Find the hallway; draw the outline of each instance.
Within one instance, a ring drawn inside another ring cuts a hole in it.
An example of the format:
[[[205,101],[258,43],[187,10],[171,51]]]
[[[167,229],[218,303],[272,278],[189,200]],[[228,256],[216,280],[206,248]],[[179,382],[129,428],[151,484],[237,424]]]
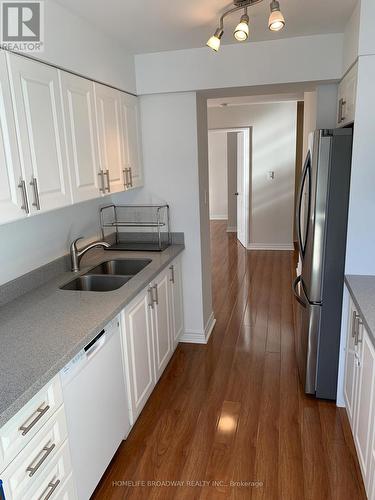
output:
[[[180,344],[177,350],[127,440],[120,447],[95,494],[95,499],[143,499],[248,498],[272,500],[313,499],[361,499],[365,496],[345,410],[337,409],[333,403],[318,401],[304,396],[299,385],[294,349],[293,304],[291,289],[293,256],[290,252],[257,251],[247,252],[237,241],[234,233],[226,233],[224,220],[211,225],[214,309],[217,323],[207,346]],[[153,480],[166,482],[152,485]],[[169,481],[182,481],[172,486]]]

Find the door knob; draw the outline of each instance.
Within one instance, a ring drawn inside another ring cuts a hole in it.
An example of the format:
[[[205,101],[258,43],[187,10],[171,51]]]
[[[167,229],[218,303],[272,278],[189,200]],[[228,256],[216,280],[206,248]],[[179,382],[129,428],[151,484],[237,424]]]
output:
[[[237,192],[234,193],[235,196],[239,196],[239,193]]]

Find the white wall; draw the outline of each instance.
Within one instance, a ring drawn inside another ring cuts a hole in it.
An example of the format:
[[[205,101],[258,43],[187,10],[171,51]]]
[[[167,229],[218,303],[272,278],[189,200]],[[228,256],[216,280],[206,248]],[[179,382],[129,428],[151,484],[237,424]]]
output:
[[[137,90],[139,94],[223,88],[242,86],[339,79],[342,75],[343,34],[329,34],[276,40],[243,44],[223,45],[218,54],[206,47],[194,49],[137,55],[135,59],[136,63]]]
[[[99,206],[109,202],[111,198],[107,197],[86,202],[30,217],[25,219],[0,226],[0,285],[5,283],[68,253],[71,241],[79,236],[83,236],[90,240],[99,238]]]
[[[227,135],[227,131],[209,131],[208,140],[209,162],[209,197],[210,219],[228,219],[228,166]]]
[[[45,0],[45,51],[34,55],[40,59],[63,67],[100,81],[113,85],[130,92],[136,92],[135,78],[134,56],[127,53],[126,48],[121,46],[118,42],[104,34],[96,27],[71,12],[53,0]]]
[[[258,104],[209,108],[208,113],[209,128],[253,127],[252,164],[252,189],[250,203],[251,207],[250,226],[250,248],[293,248],[293,222],[296,134],[296,122],[297,106],[296,102],[284,102],[280,103]],[[267,177],[268,171],[275,171],[275,179],[270,181]]]
[[[345,29],[344,36],[343,64],[343,73],[345,73],[355,61],[358,55],[359,45],[359,36],[360,14],[361,1],[359,0],[347,25]]]
[[[304,112],[303,135],[303,161],[304,163],[307,154],[308,148],[308,138],[310,133],[316,130],[317,126],[317,96],[316,91],[312,92],[304,92]]]

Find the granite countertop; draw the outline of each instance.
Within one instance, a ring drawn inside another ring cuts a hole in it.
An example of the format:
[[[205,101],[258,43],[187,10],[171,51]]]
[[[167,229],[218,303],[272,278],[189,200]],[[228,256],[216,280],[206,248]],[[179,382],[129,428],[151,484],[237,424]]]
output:
[[[369,334],[375,347],[375,276],[357,275],[345,275],[345,281],[351,296]]]
[[[184,249],[184,245],[172,245],[161,253],[147,252],[121,252],[98,250],[92,251],[83,258],[80,274],[83,274],[99,263],[113,259],[143,258],[152,259],[151,263],[121,288],[110,292],[84,292],[58,289],[62,285],[77,277],[76,273],[68,272],[60,274],[43,285],[23,295],[0,308],[0,428],[12,417],[88,343],[143,289]]]

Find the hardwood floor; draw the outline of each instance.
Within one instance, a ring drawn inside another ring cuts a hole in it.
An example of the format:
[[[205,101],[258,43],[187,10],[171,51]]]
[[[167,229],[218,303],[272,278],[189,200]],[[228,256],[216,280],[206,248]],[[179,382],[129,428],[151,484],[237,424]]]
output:
[[[263,251],[246,252],[236,239],[235,234],[225,232],[225,222],[214,222],[211,229],[213,280],[213,302],[217,323],[207,346],[180,344],[127,440],[120,447],[94,495],[94,499],[257,499],[278,500],[365,499],[365,495],[345,410],[336,408],[335,404],[306,397],[299,384],[294,348],[293,309],[291,286],[294,257],[291,252]]]

